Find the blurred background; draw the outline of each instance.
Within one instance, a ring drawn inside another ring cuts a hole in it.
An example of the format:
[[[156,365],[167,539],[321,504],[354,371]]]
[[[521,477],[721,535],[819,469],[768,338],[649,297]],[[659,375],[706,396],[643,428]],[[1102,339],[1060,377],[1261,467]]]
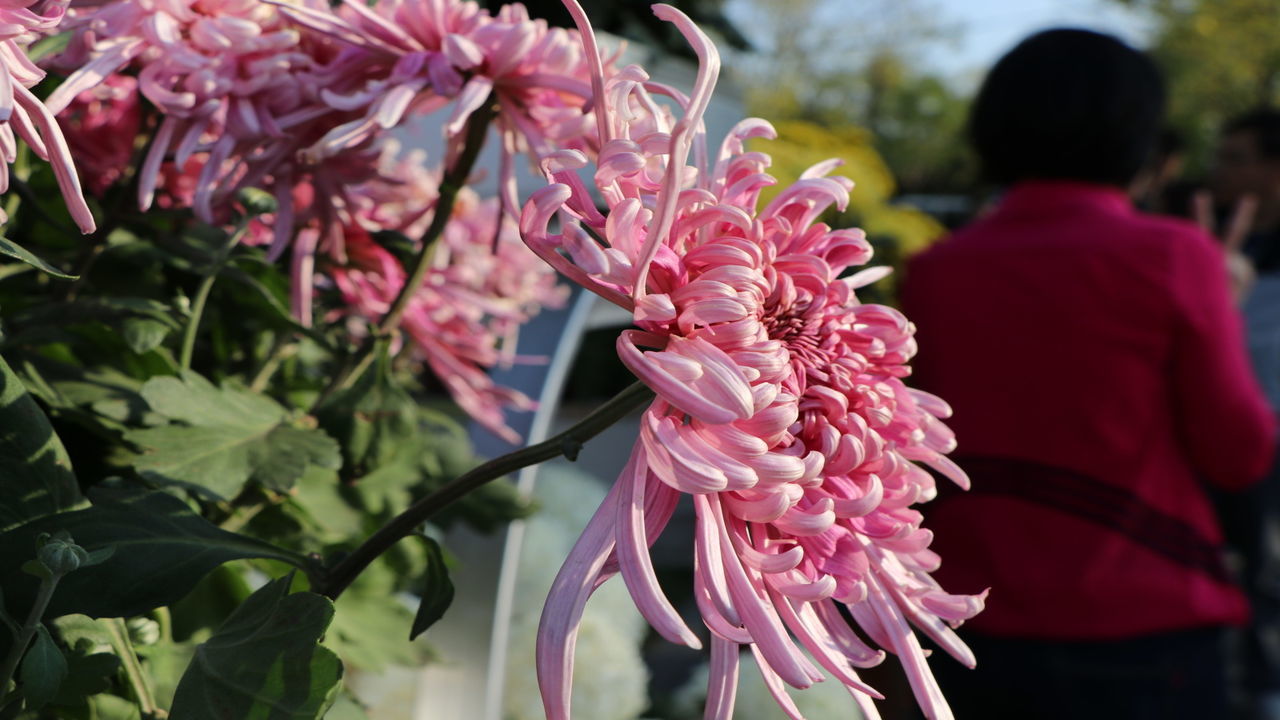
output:
[[[675,0],[676,4],[712,33],[724,53],[725,69],[717,99],[737,99],[747,115],[763,116],[778,125],[781,139],[772,146],[776,174],[784,183],[810,163],[836,155],[848,161],[844,171],[858,183],[848,221],[863,227],[879,242],[887,261],[917,251],[948,228],[963,224],[988,191],[977,183],[977,166],[963,138],[967,108],[986,70],[1004,53],[1034,31],[1070,25],[1109,33],[1153,54],[1168,77],[1171,101],[1169,123],[1185,150],[1185,177],[1194,180],[1206,172],[1215,132],[1224,119],[1277,99],[1280,47],[1273,39],[1280,22],[1280,4],[1270,0],[725,0]],[[672,30],[652,18],[646,3],[597,2],[583,2],[596,25],[643,49],[646,68],[658,57],[678,59],[689,55],[686,45]],[[530,2],[531,12],[554,20],[564,12],[554,0]]]

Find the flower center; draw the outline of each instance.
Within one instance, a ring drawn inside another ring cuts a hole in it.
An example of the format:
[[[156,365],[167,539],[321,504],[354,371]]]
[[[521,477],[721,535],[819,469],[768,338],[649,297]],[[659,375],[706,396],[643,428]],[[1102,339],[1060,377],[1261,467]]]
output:
[[[801,298],[784,308],[776,306],[766,313],[762,321],[770,338],[785,343],[789,349],[814,348],[819,346],[820,313],[811,312],[813,305],[811,299]]]

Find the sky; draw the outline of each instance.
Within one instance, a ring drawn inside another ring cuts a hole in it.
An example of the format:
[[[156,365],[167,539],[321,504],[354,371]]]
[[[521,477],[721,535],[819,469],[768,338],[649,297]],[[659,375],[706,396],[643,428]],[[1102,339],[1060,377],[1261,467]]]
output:
[[[1036,31],[1057,26],[1083,27],[1113,34],[1137,46],[1144,46],[1150,33],[1138,14],[1127,11],[1114,0],[914,0],[902,6],[923,10],[929,15],[928,21],[951,31],[945,39],[908,35],[893,42],[907,58],[952,81],[962,90],[975,88],[987,69],[1020,40]],[[865,26],[866,8],[894,8],[893,0],[819,0],[819,17],[838,26],[845,24],[873,33],[876,29]],[[767,41],[751,31],[761,18],[753,12],[753,0],[735,0],[727,6],[728,16],[755,42]]]
[[[1150,32],[1139,16],[1127,11],[1116,3],[1103,0],[933,0],[942,16],[958,25],[957,39],[948,47],[937,45],[924,48],[923,63],[948,77],[961,81],[967,77],[978,76],[1021,39],[1036,31],[1057,26],[1075,26],[1113,34],[1134,45],[1143,46]]]

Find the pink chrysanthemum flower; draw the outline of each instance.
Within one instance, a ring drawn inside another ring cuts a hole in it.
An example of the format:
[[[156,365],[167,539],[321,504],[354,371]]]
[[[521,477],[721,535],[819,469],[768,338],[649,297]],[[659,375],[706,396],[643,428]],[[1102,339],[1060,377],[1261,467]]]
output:
[[[0,4],[0,134],[0,155],[6,165],[0,169],[0,192],[7,191],[9,179],[7,164],[15,161],[17,149],[15,133],[42,159],[49,161],[71,216],[82,232],[88,233],[96,229],[93,217],[85,201],[72,157],[62,132],[54,118],[55,114],[28,89],[42,80],[46,74],[33,64],[26,54],[26,46],[39,37],[50,33],[62,22],[68,2],[53,0],[7,0]],[[0,210],[0,223],[4,220]]]
[[[655,13],[679,27],[702,60],[690,98],[652,84],[638,66],[625,69],[606,82],[597,67],[594,80],[602,145],[592,178],[609,211],[602,216],[577,173],[588,160],[574,151],[553,153],[543,163],[554,184],[537,192],[524,209],[521,229],[529,246],[572,279],[634,313],[637,329],[622,332],[617,347],[625,364],[659,395],[641,419],[641,432],[626,468],[565,563],[548,597],[539,634],[538,668],[548,720],[568,720],[576,621],[593,589],[620,572],[641,613],[668,640],[696,647],[701,643],[661,593],[646,549],[664,527],[682,493],[692,495],[696,515],[695,594],[703,621],[710,630],[712,675],[706,717],[732,717],[740,646],[748,646],[777,701],[792,719],[801,717],[783,685],[805,688],[829,675],[845,685],[867,717],[879,717],[870,698],[879,696],[854,670],[881,662],[887,651],[899,656],[921,707],[930,718],[951,717],[911,625],[969,666],[974,657],[951,629],[981,610],[984,596],[947,595],[929,575],[939,562],[915,504],[935,497],[935,482],[919,461],[966,487],[968,478],[945,457],[955,441],[939,418],[950,414],[945,402],[902,384],[915,348],[910,322],[890,307],[859,304],[855,290],[884,274],[874,267],[843,278],[846,269],[866,264],[872,253],[860,230],[833,230],[817,219],[827,207],[846,203],[851,182],[826,175],[837,163],[816,167],[762,208],[756,208],[759,190],[770,183],[765,154],[742,151],[745,138],[772,135],[772,127],[760,120],[744,120],[708,160],[700,123],[716,80],[719,59],[712,43],[679,10],[656,4]],[[684,113],[677,123],[649,94],[655,90],[671,94]],[[591,33],[580,7],[567,1],[585,38]],[[850,628],[845,611],[876,647],[867,644]],[[559,235],[547,227],[559,215]]]
[[[258,181],[282,162],[291,162],[301,128],[333,110],[320,103],[313,75],[316,49],[271,5],[255,0],[124,0],[83,7],[68,24],[77,33],[65,52],[52,64],[76,68],[46,102],[56,114],[79,94],[100,84],[106,78],[127,69],[136,69],[140,91],[164,114],[139,173],[139,204],[144,210],[151,205],[163,164],[171,157],[178,168],[186,168],[191,157],[203,155],[193,201],[194,209],[205,222],[215,222],[215,200],[228,198],[238,186]]]
[[[413,354],[426,364],[455,400],[475,420],[512,444],[521,438],[506,424],[505,411],[534,409],[534,402],[522,393],[495,384],[487,370],[522,359],[514,355],[517,330],[544,307],[562,307],[569,288],[557,284],[556,274],[521,242],[514,221],[500,211],[496,198],[483,200],[466,188],[458,196],[449,223],[432,253],[433,266],[400,323]],[[325,269],[342,296],[346,314],[377,322],[387,312],[406,282],[407,272],[394,256],[371,239],[365,230],[396,229],[416,237],[431,220],[430,208],[435,204],[435,177],[427,177],[418,158],[411,154],[386,179],[365,183],[352,195],[367,199],[354,207],[354,223],[345,227],[346,261]]]
[[[361,113],[361,117],[333,128],[307,152],[316,158],[341,153],[402,122],[409,114],[433,112],[453,103],[445,128],[450,147],[449,158],[458,151],[466,120],[493,95],[500,106],[496,121],[502,140],[501,194],[506,209],[514,213],[517,206],[513,160],[517,154],[530,150],[537,157],[559,147],[585,148],[592,122],[583,109],[589,90],[583,48],[574,34],[531,18],[521,4],[506,5],[493,17],[469,0],[381,0],[370,7],[361,0],[343,0],[336,13],[282,4],[281,10],[306,26],[346,44],[348,48],[322,70],[323,97],[333,108]]]

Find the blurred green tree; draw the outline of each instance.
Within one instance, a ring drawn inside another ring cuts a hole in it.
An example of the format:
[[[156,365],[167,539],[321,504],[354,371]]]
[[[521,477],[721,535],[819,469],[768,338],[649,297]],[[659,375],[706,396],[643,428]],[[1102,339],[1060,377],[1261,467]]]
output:
[[[1223,121],[1234,115],[1261,105],[1273,105],[1280,101],[1280,43],[1276,43],[1276,29],[1280,27],[1280,4],[1272,0],[1114,0],[1120,4],[1136,10],[1148,17],[1152,27],[1151,51],[1166,73],[1170,91],[1170,123],[1184,135],[1188,143],[1193,169],[1203,168],[1215,137]]]
[[[779,120],[803,120],[834,129],[865,128],[904,192],[965,192],[975,179],[974,165],[962,136],[969,100],[937,75],[918,66],[919,52],[927,46],[947,43],[958,37],[958,27],[941,22],[935,6],[925,0],[875,0],[854,4],[816,0],[749,0],[745,13],[752,21],[739,24],[752,35],[754,51],[732,62],[751,113]],[[860,32],[858,28],[876,28],[876,33]]]

